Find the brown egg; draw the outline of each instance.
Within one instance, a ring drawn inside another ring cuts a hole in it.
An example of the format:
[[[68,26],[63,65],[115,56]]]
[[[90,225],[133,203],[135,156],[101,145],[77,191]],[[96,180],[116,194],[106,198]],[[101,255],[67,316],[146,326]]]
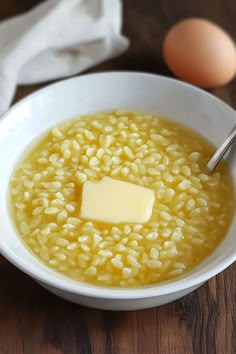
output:
[[[172,72],[181,79],[204,88],[214,88],[226,84],[235,76],[236,70],[236,49],[234,43],[227,33],[218,26],[211,22],[200,18],[190,18],[180,22],[170,29],[164,40],[163,53],[166,63]]]

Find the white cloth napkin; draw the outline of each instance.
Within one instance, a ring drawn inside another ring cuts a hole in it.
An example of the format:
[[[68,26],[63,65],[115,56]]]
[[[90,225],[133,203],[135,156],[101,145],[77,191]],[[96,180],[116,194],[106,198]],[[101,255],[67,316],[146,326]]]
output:
[[[34,84],[65,77],[76,74],[109,58],[115,57],[127,49],[129,41],[121,33],[122,12],[120,0],[49,0],[43,2],[28,12],[0,23],[0,116],[8,109],[12,101],[17,84]]]

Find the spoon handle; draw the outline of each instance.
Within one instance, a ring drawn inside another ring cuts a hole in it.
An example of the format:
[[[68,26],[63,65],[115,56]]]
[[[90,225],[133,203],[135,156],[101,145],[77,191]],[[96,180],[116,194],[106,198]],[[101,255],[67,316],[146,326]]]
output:
[[[211,172],[213,171],[220,161],[226,152],[230,147],[233,143],[236,138],[236,124],[234,127],[226,138],[216,151],[207,164],[208,171]]]

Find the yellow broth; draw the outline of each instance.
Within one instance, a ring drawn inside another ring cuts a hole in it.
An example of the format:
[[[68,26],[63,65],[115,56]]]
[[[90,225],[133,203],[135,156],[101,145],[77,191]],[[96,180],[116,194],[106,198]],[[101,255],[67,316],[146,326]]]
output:
[[[79,281],[103,286],[134,287],[157,283],[182,275],[211,254],[224,237],[230,225],[234,210],[234,190],[227,162],[223,160],[213,174],[206,174],[206,164],[214,150],[213,146],[203,137],[184,126],[158,116],[135,112],[118,110],[118,111],[86,115],[69,120],[53,128],[38,141],[34,143],[17,163],[10,181],[10,204],[14,223],[22,240],[37,257],[54,270]],[[81,195],[83,183],[87,180],[100,181],[105,175],[152,189],[155,193],[155,201],[151,219],[145,224],[106,224],[80,218]]]

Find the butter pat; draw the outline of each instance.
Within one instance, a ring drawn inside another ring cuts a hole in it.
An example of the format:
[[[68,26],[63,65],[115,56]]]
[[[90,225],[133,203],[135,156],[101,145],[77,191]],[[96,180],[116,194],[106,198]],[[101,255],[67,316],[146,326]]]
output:
[[[105,176],[101,181],[96,183],[90,181],[86,181],[83,186],[82,198],[81,215],[82,218],[104,222],[109,223],[145,223],[151,218],[154,201],[154,191],[144,187],[139,186],[126,182],[113,179]]]

